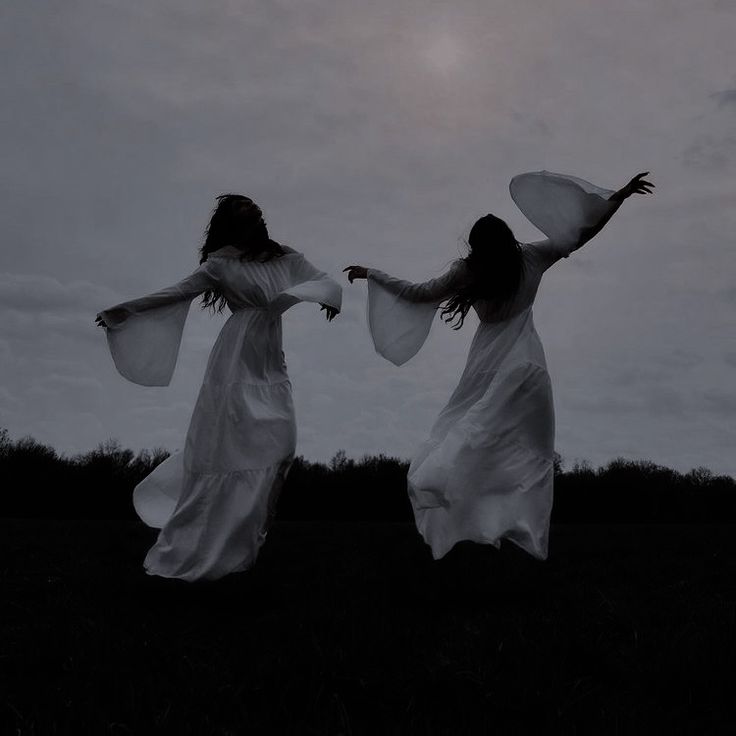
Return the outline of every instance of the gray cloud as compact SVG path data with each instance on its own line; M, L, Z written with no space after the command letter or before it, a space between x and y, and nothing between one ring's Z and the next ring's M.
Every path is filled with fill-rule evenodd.
M630 202L593 244L547 274L535 312L554 380L559 421L558 444L564 455L602 462L627 451L680 467L703 464L734 473L728 420L703 393L730 386L733 366L722 346L731 320L733 201L732 79L722 69L733 42L723 3L705 7L677 0L636 3L636 23L618 6L562 0L551 10L529 0L489 4L481 0L429 5L419 0L249 4L164 0L151 5L79 0L64 5L16 3L4 8L0 42L6 74L2 80L0 207L5 245L0 253L0 398L1 424L74 452L112 435L131 445L180 447L210 347L223 320L192 309L172 386L148 390L127 384L115 373L93 314L103 306L173 283L195 267L198 243L215 193L244 190L263 204L273 234L337 275L345 264L363 261L415 280L436 275L457 254L461 238L477 216L490 210L507 219L521 240L540 236L508 200L507 182L517 172L544 168L571 172L613 188L639 169L651 169L659 186L655 198ZM285 315L284 332L299 421L299 451L321 459L343 446L351 454L382 451L407 456L421 440L459 377L470 338L469 325L459 335L437 324L423 352L400 370L381 361L371 348L364 320L364 288L347 289L344 314L330 326L306 305ZM722 90L713 102L703 90Z
M723 415L732 419L736 418L736 392L716 389L712 389L704 392L704 398L709 410L718 414Z
M723 360L729 365L736 368L736 351L731 351L733 352L728 352L723 355Z
M736 89L731 89L716 93L712 96L717 100L719 107L729 107L736 104Z
M55 278L41 274L0 273L0 306L21 311L25 313L48 313L54 315L72 312L85 312L89 314L90 309L100 309L121 298L109 288L84 281L78 281L63 283Z
M685 165L706 170L725 170L736 160L736 135L728 133L722 134L705 133L697 136L693 141L683 152L683 161Z
M712 115L699 115L696 119L697 132L692 137L682 154L683 163L687 166L707 170L727 170L736 160L736 135L733 130L733 122L731 117L723 114L730 111L736 103L736 89L730 89L714 93L709 96L716 101L716 113Z

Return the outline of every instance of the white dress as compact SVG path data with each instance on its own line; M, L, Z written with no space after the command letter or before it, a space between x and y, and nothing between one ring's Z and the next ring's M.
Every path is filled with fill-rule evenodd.
M137 486L133 495L136 511L145 523L162 531L143 563L148 574L185 580L214 579L252 566L265 537L275 502L295 454L296 430L291 391L282 349L281 313L302 300L341 308L341 286L314 267L302 255L288 248L283 256L264 262L241 261L237 249L228 246L214 253L192 275L170 288L110 308L99 314L108 326L107 339L116 366L123 377L145 386L168 386L175 366L183 328L193 298L216 286L225 297L232 313L222 329L213 348L187 434L184 450L171 456Z
M561 258L566 257L598 232L620 204L607 199L613 193L574 177L537 171L515 177L509 185L513 199L525 215L549 238L539 243L521 244L526 272L517 297L501 312L494 312L488 303L480 300L473 305L480 319L460 382L413 459L408 472L408 490L418 530L438 559L462 539L499 546L501 538L509 539L535 557L546 559L553 494L554 417L552 394L543 348L533 323L532 306L544 271ZM372 337L378 353L399 366L413 356L424 343L439 304L468 282L469 274L464 260L458 260L439 278L417 285L369 268L368 272L368 320Z

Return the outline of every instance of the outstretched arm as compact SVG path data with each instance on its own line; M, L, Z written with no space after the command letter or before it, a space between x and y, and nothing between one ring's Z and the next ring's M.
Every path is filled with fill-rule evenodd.
M652 182L645 180L644 177L649 175L649 172L642 172L634 177L623 187L610 196L609 200L621 202L634 194L651 194L655 186Z
M467 269L463 261L456 261L448 271L438 278L422 283L414 283L394 278L380 271L355 265L344 269L351 283L357 279L368 279L368 317L369 329L377 352L396 365L401 365L417 353L426 339L440 303L457 292L467 278Z
M581 236L578 248L581 247L600 232L620 206L626 199L634 194L651 194L655 184L644 179L650 172L642 172L633 177L626 185L609 196L608 201L617 203L617 206L611 209L609 213L596 224L581 231Z
M379 270L360 266L350 266L344 269L350 283L357 279L372 279L378 282L390 293L409 302L429 304L434 303L438 304L455 293L464 272L461 262L456 262L445 274L425 282L416 283L401 279L395 278Z
M543 171L518 175L511 180L510 193L515 202L527 218L547 236L547 240L529 245L543 270L580 248L599 232L618 209L625 199L634 194L651 193L654 185L644 178L648 172L636 175L623 187L617 191L605 190L577 177Z
M123 322L131 315L182 301L190 301L212 287L215 282L209 265L205 262L192 274L176 284L143 297L127 301L104 310L97 315L96 322L98 326L107 328L117 326Z
M125 302L98 313L97 324L106 328L106 336L113 360L119 372L130 381L145 386L164 386L169 384L175 367L184 326L191 302L196 296L216 286L218 279L213 274L214 265L205 263L195 272L175 285L141 298Z
M332 321L341 311L342 289L329 275L315 267L300 253L289 249L291 265L291 286L277 296L272 305L280 314L299 302L306 301L320 304L320 311L324 311L327 320Z

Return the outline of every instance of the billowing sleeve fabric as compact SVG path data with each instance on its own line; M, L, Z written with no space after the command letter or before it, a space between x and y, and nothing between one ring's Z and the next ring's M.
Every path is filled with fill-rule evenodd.
M292 264L289 278L291 285L279 294L273 305L278 312L282 313L297 303L304 301L327 305L340 312L342 300L342 289L338 283L327 274L319 270L314 266L300 253L289 251L289 256L292 260Z
M414 283L395 278L376 269L368 269L368 318L369 328L376 351L383 357L396 365L402 365L417 353L426 340L436 311L441 302L456 293L465 280L466 272L463 260L457 260L446 273L435 279L422 283Z
M184 326L192 300L217 284L213 266L206 262L192 274L177 284L140 298L125 302L102 311L98 316L107 324L106 333L109 347L114 363L120 374L132 382L146 386L165 386L169 384L175 367Z
M547 268L561 258L566 257L582 246L601 230L618 208L622 202L609 200L614 191L600 188L582 179L567 175L543 171L518 175L511 180L510 191L513 200L526 217L547 236L548 240L533 244L544 262L542 267Z

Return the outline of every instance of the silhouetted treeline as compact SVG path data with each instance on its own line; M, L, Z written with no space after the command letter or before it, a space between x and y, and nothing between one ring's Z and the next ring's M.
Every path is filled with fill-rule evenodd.
M0 515L10 517L136 519L131 500L132 488L169 455L165 450L145 450L136 454L111 440L84 454L68 457L30 438L11 440L6 430L0 430ZM729 476L719 476L702 467L683 474L647 461L615 460L597 470L584 463L565 471L560 457L555 464L555 506L552 520L563 523L588 522L705 522L736 521L736 481ZM411 521L412 515L406 492L407 461L383 455L351 459L340 450L328 464L311 462L299 457L295 461L278 504L278 518L285 520Z
M117 442L109 441L84 454L69 457L59 454L52 448L27 437L14 441L10 440L6 430L0 430L0 515L14 517L59 518L105 518L116 519L137 518L131 504L132 488L170 454L162 450L144 451L137 454L130 450L121 448Z

